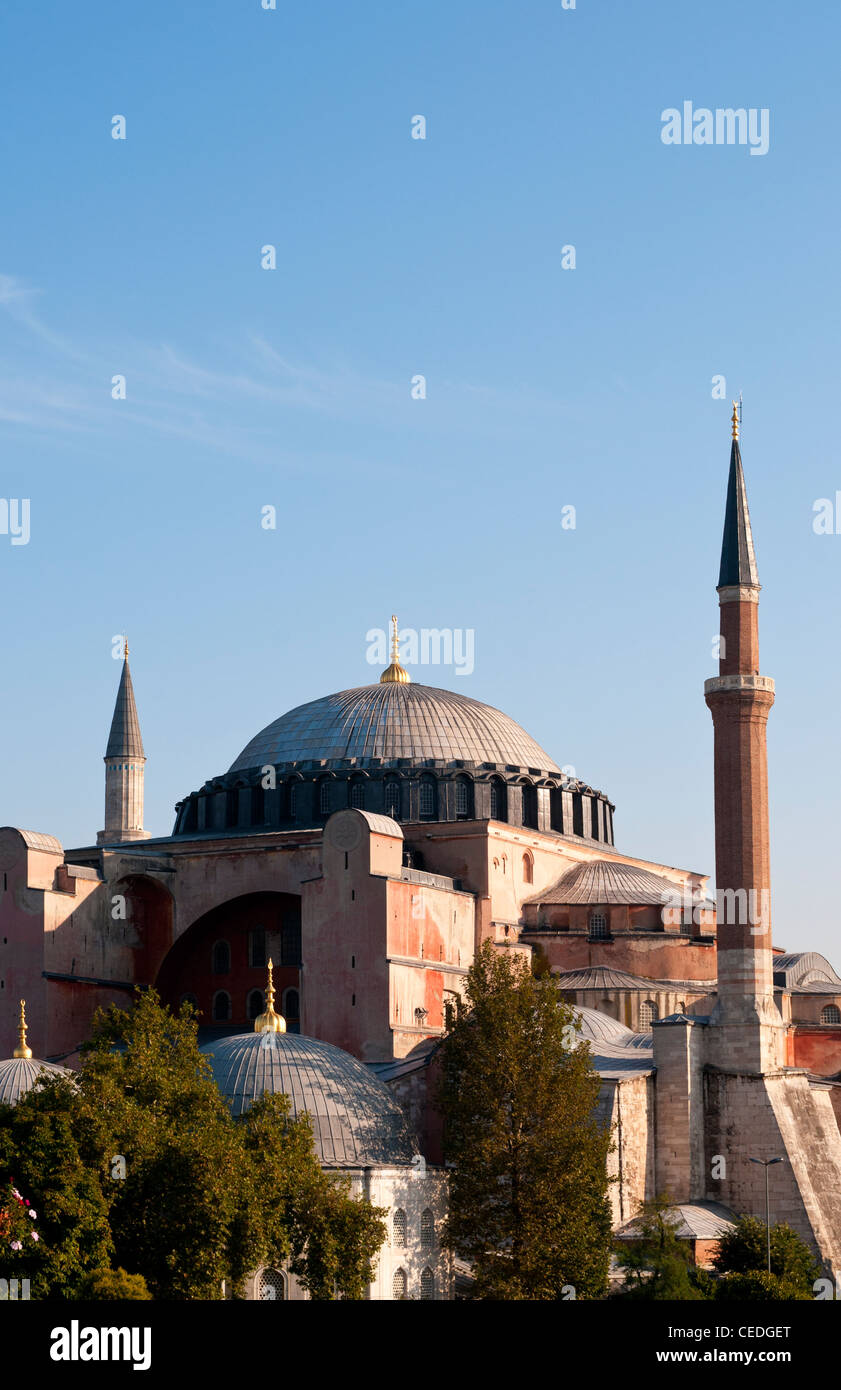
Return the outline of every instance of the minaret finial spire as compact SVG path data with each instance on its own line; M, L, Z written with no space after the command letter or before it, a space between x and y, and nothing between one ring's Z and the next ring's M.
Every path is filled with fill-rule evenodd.
M19 1045L14 1051L13 1056L17 1059L32 1059L32 1052L27 1043L27 1027L25 1015L25 1001L21 998L20 1003L19 1026Z
M273 963L270 957L267 964L268 976L266 995L267 1005L266 1010L255 1021L254 1028L255 1032L286 1033L286 1020L276 1012L274 1006L275 993L273 983Z
M731 421L732 431L732 440L739 441L739 407L734 399Z
M399 664L399 641L398 620L396 615L392 614L391 620L392 626L391 653L391 663L382 674L379 682L383 684L398 683L410 683L410 677L407 671Z

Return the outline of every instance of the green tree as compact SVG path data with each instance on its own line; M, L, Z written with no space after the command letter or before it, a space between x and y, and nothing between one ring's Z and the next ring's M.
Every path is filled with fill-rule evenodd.
M634 1220L638 1236L632 1240L617 1241L615 1248L617 1263L624 1271L625 1281L622 1297L647 1300L700 1300L711 1296L710 1276L694 1267L689 1242L678 1237L680 1218L671 1208L668 1196L662 1195L644 1205L642 1213Z
M100 1269L88 1277L83 1287L83 1298L93 1300L134 1301L151 1301L151 1295L142 1276L128 1273L123 1269Z
M725 1301L811 1301L813 1294L804 1290L801 1285L773 1274L768 1274L767 1269L742 1273L728 1273L718 1281L715 1292L715 1299Z
M546 975L536 978L521 955L484 944L467 975L464 1004L457 1009L442 1047L438 1103L444 1118L445 1157L451 1165L449 1214L444 1225L443 1242L472 1265L477 1299L544 1300L599 1297L606 1290L611 1241L611 1225L606 1164L611 1138L595 1114L600 1085L573 1009L559 997L556 982Z
M714 1266L720 1273L748 1274L767 1271L767 1240L765 1223L757 1217L746 1215L740 1218L733 1229L721 1236ZM821 1267L807 1243L786 1223L777 1223L770 1228L771 1274L799 1289L809 1297L813 1296L813 1282L821 1277Z

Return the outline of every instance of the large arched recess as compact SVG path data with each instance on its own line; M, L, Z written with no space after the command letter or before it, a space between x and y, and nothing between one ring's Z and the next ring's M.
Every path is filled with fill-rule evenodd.
M128 875L111 885L111 931L117 940L122 927L122 937L135 953L135 959L133 979L140 985L152 985L161 964L172 944L174 919L172 895L160 882L144 875ZM122 898L125 903L119 904L117 898Z
M299 895L261 891L226 901L197 919L176 941L160 967L155 985L163 1001L176 1010L184 996L193 996L197 1003L202 1028L213 1026L226 1033L234 1027L246 1031L253 1029L253 1017L249 1017L248 1001L253 990L265 990L267 975L265 961L271 958L274 966L275 1006L279 1013L284 990L290 986L300 991L301 923L301 900ZM228 1019L214 1019L214 999L223 992L229 996L231 1005ZM225 957L224 943L228 948L227 969L218 969ZM262 929L264 949L255 951L260 944ZM289 1019L291 1032L295 1022Z

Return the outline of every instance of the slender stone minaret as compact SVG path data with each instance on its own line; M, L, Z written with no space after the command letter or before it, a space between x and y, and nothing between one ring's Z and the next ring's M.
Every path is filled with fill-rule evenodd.
M774 1069L781 1063L781 1018L774 1002L771 939L769 837L766 724L774 698L774 681L759 674L758 633L758 603L760 591L740 452L738 412L734 402L730 468L718 589L721 622L720 675L705 682L705 700L711 711L714 727L715 831L716 854L718 995L713 1017L713 1057L715 1065L759 1074Z
M144 781L145 757L128 661L128 645L126 641L124 661L106 753L105 827L97 836L97 844L108 844L149 838L149 833L143 829Z

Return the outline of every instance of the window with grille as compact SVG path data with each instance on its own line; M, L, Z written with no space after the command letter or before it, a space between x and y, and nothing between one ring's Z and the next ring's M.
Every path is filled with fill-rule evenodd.
M644 1031L650 1027L659 1017L659 1012L657 1004L649 1000L641 1002L640 1011L640 1028Z
M288 813L290 818L294 819L297 813L298 783L294 781L289 784L288 797Z
M282 1013L288 1024L297 1024L299 1021L300 1011L298 990L293 988L289 988L284 991L282 1002Z
M496 781L492 781L490 788L490 819L502 820L505 816L505 807L504 790L501 784Z
M429 780L423 780L420 786L420 815L427 818L434 817L435 813L435 786L433 782Z
M227 941L217 941L214 945L212 955L212 972L215 974L227 974L230 970L230 948Z
M537 789L533 786L525 784L522 788L522 822L524 826L531 828L537 828Z
M589 921L589 934L592 939L605 939L608 935L608 928L606 914L599 912L591 914Z
M455 802L456 816L462 818L468 818L470 811L470 801L469 788L467 782L463 779L456 780L455 797Z
M352 782L351 789L351 798L350 803L353 808L364 809L365 803L365 784L361 781Z
M394 819L399 819L400 815L400 786L398 782L394 781L386 782L385 793L385 800L386 814Z
M285 1300L285 1280L282 1273L274 1269L265 1269L260 1274L258 1284L258 1296L260 1300Z
M393 1298L396 1300L402 1300L407 1298L407 1276L405 1270L399 1269L394 1272L392 1288L393 1288Z
M841 1011L836 1005L830 1005L823 1008L821 1012L821 1022L831 1024L841 1024Z
M258 926L249 931L249 964L253 967L264 967L266 963L266 949L265 930L262 926Z
M253 1021L264 1012L264 997L262 991L258 989L254 989L249 992L247 1004L247 1015L249 1020Z
M395 1209L393 1216L393 1245L400 1247L405 1247L407 1243L407 1221L405 1209Z
M299 920L283 921L281 932L281 965L298 967L301 962L301 925Z
M422 1273L421 1278L421 1300L426 1301L435 1299L435 1281L433 1271L429 1268L425 1268Z
M329 781L323 780L319 785L319 809L321 815L328 815L330 811L331 794L331 790Z
M225 991L219 991L214 995L213 1006L213 1015L214 1021L219 1022L229 1021L231 1016L231 1002L230 995Z
M214 796L211 793L204 798L205 814L205 829L212 829L214 826Z
M422 1211L420 1227L421 1246L425 1249L430 1249L434 1243L435 1230L433 1212L429 1207Z

